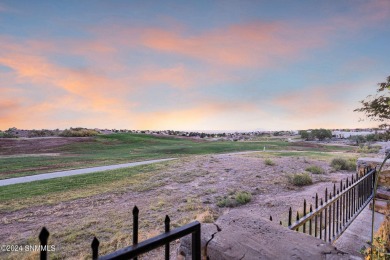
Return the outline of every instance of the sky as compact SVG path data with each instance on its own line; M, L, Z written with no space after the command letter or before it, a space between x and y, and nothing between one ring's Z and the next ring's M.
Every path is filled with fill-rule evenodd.
M390 0L352 1L345 0L315 1L237 1L224 0L218 1L94 1L90 0L42 1L0 0L0 130L15 127L22 129L63 129L71 127L105 128L151 130L282 130L318 128L361 128L378 126L377 122L366 120L364 115L353 111L366 96L375 93L378 84L390 76Z

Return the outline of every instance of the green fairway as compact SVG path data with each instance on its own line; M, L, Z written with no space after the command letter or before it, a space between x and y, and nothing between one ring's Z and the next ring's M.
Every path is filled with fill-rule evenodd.
M337 150L347 150L352 148L341 147L323 146L318 145L313 147L308 146L301 143L291 143L279 140L268 140L252 142L248 141L243 142L223 141L207 141L202 139L198 140L183 138L154 136L143 134L119 133L118 134L102 135L95 137L89 141L69 144L51 150L51 152L60 153L60 156L24 157L20 157L0 158L0 179L31 175L42 173L52 172L60 170L81 168L155 159L187 156L192 155L234 152L257 150L278 150L330 151Z

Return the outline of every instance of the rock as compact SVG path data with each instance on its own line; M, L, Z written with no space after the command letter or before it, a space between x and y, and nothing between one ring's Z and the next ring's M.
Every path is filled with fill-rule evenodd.
M206 246L207 244L213 237L218 231L218 228L216 224L204 223L201 226L201 241L202 255L202 259L206 259L207 254L206 250L207 250ZM178 255L177 259L180 260L187 260L191 259L191 235L186 236L180 239L180 245L178 249Z
M390 170L382 170L379 176L378 180L378 184L382 186L389 187L390 187Z
M235 209L222 216L216 221L216 225L210 224L202 224L202 249L203 259L217 260L222 259L228 260L245 259L353 259L347 254L338 250L333 246L321 240L309 235L293 231L274 222L261 218L248 210L242 209ZM189 249L190 247L190 239L181 239L179 251L184 256L180 259L190 259ZM220 229L218 232L217 225Z
M379 187L377 191L376 197L380 199L386 200L390 201L390 188L387 189L382 187Z
M375 212L377 212L385 215L388 210L390 210L390 202L383 201L379 200L376 200L375 203ZM370 209L372 209L373 203L371 202L369 206Z
M357 172L359 173L359 177L363 176L364 174L363 173L364 167L369 166L372 168L377 168L377 171L378 170L384 159L380 158L359 158L357 161L357 165L358 169ZM387 160L379 176L378 183L379 185L384 186L390 187L390 160Z

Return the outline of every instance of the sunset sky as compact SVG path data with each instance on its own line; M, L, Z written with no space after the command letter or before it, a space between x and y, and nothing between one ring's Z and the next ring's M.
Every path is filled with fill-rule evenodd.
M281 130L319 128L348 128L377 126L375 121L358 122L365 115L352 112L366 96L375 93L376 83L384 81L390 74L390 1L339 1L143 1L0 1L0 129L5 130L11 127L26 129L48 129L76 127L132 129L219 130Z

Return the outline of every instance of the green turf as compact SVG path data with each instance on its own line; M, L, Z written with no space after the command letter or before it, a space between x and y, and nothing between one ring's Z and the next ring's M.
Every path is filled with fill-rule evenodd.
M36 196L49 195L53 193L57 193L67 191L86 190L91 187L99 186L109 182L119 181L132 176L136 174L140 174L152 171L158 168L158 164L153 164L149 165L146 165L128 168L86 174L45 180L37 181L6 186L1 187L0 192L0 203L12 199L20 199L31 198Z
M140 192L147 191L166 184L166 180L160 177L156 177L156 173L175 162L163 162L152 164L113 170L80 175L37 181L0 187L0 213L4 212L8 212L28 207L44 205L55 204L59 202L70 201L75 199L84 198L105 193L129 191L128 190Z
M60 153L60 156L0 158L0 179L31 175L56 171L60 170L82 168L154 159L206 154L234 152L254 150L263 150L265 146L267 151L286 150L322 151L345 150L350 148L340 147L323 146L317 147L306 147L299 143L290 143L279 140L268 140L252 142L215 141L195 140L183 138L177 138L169 136L165 137L160 137L143 134L119 133L118 134L102 135L95 137L89 141L70 144L51 150L50 152Z

